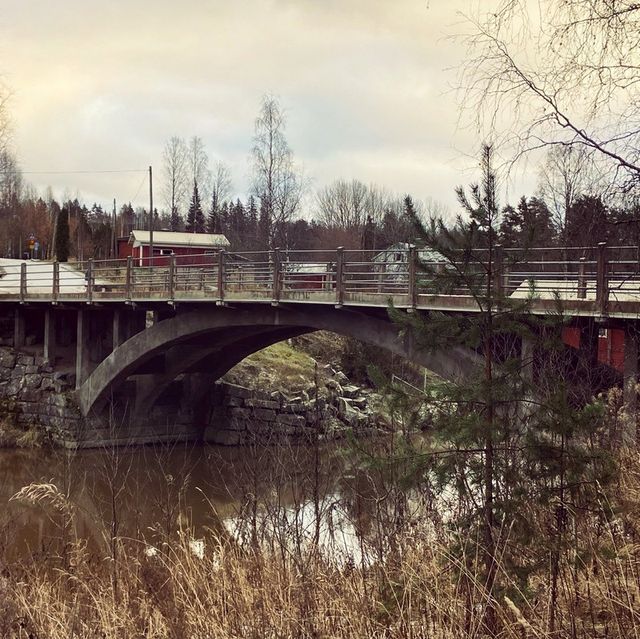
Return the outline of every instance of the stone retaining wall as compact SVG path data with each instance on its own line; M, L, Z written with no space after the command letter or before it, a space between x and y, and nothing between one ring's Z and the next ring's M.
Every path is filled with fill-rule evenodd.
M278 391L271 393L217 381L213 395L211 417L204 433L205 441L225 445L241 445L254 442L265 443L285 440L326 439L339 439L349 432L362 436L376 432L374 417L366 409L366 398L361 396L363 392L352 385L350 394L359 396L348 398L342 396L342 390L338 385L327 395L309 398L309 394L314 395L313 390L301 396L288 398ZM360 408L354 408L353 403L359 403ZM336 387L340 388L340 395L337 391Z
M128 423L125 418L111 418L115 425L97 418L87 419L82 417L73 399L74 375L55 371L44 358L16 351L12 347L0 346L0 419L10 426L25 429L38 429L50 442L69 447L94 447L109 444L131 445L164 441L204 441L225 445L242 445L256 442L264 444L275 443L285 440L338 439L350 431L357 435L367 435L376 431L375 424L377 420L368 410L366 392L352 385L341 385L337 380L330 380L317 397L314 388L295 397L287 397L279 391L267 392L218 381L213 386L211 397L206 410L195 411L188 395L188 383L174 401L155 407L144 423Z
M15 351L10 347L0 347L0 416L11 425L17 425L25 429L32 427L40 427L48 438L60 442L74 439L79 431L82 418L77 408L67 394L73 387L72 382L66 374L54 371L44 358Z

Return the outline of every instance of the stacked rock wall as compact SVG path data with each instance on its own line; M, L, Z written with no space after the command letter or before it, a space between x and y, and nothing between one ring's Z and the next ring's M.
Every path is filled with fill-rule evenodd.
M319 392L312 388L294 397L287 397L279 391L267 392L218 381L214 384L208 410L196 417L188 393L188 385L182 385L182 391L168 404L156 406L144 423L129 423L126 418L107 420L82 417L73 399L74 375L55 371L42 357L16 351L10 347L0 346L0 421L11 427L25 430L34 429L53 443L69 447L93 447L111 444L126 445L170 441L189 441L200 440L223 445L242 445L255 442L263 444L276 443L286 440L301 442L314 439L338 439L350 431L357 435L366 435L375 432L378 419L369 412L366 392L353 385L342 385L333 378Z
M33 427L40 428L47 437L54 441L62 443L76 438L82 421L79 411L67 394L73 387L71 381L66 374L54 371L44 358L15 351L9 347L0 347L0 402L2 419L11 425L17 425L25 429Z
M284 440L301 441L313 439L338 439L350 431L357 435L371 434L376 431L374 417L367 411L354 408L351 403L357 399L362 409L366 408L366 397L347 398L337 394L335 386L328 396L315 397L313 391L289 399L281 393L252 390L238 385L221 382L216 382L210 419L204 434L205 441L225 445L240 445L257 442L266 444ZM350 390L353 395L362 393L351 385Z

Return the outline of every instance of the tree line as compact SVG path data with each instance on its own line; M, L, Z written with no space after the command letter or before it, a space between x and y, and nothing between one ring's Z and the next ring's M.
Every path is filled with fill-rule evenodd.
M195 135L189 141L173 135L164 146L161 186L163 205L153 211L154 229L223 234L229 239L233 251L258 251L278 247L293 250L310 250L341 246L351 249L382 249L395 244L418 242L412 217L416 211L423 220L447 214L443 207L434 201L418 202L410 196L399 197L383 187L358 180L339 179L318 189L308 199L308 211L302 211L302 196L309 193L309 184L297 167L285 136L286 121L282 107L272 96L264 97L256 122L251 156L251 190L245 198L234 197L231 170L220 160L211 166L203 140ZM613 199L599 172L591 150L569 146L551 147L540 169L538 188L534 196L523 196L515 203L504 206L499 213L498 238L502 246L584 246L607 240L610 244L637 244L640 240L640 217L636 203ZM0 150L0 255L17 258L27 255L42 258L105 259L116 255L118 238L127 237L134 228L149 228L149 210L126 203L110 211L95 203L90 207L76 198L57 202L50 189L43 197L26 183L8 140L8 118L4 102L0 120L3 144ZM33 237L38 241L37 252L33 248Z

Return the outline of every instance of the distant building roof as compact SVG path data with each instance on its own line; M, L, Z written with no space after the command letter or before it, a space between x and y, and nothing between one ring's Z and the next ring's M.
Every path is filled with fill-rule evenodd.
M153 242L155 246L189 246L199 248L225 248L230 246L230 243L224 235L220 234L192 233L167 231L154 231L153 236ZM150 233L146 230L133 230L130 235L129 239L129 243L136 247L150 244Z
M392 262L407 262L408 252L412 245L405 242L398 242L376 254L372 259L375 262L383 263ZM435 249L419 248L417 251L418 258L423 262L441 262L446 261L445 257Z

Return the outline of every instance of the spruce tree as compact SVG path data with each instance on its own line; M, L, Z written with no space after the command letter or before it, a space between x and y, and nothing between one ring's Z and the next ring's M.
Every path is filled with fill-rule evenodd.
M270 209L265 199L261 198L260 209L258 223L257 245L259 250L268 250L270 246L271 236L271 218Z
M223 201L220 208L219 218L220 232L226 236L229 234L230 226L230 218L229 205L227 201Z
M208 214L207 223L207 231L212 234L217 234L221 233L220 216L220 203L218 200L218 194L214 191L211 202L211 206L210 210Z
M173 206L171 210L170 221L170 227L171 231L180 231L182 227L182 219L179 213L177 206Z
M256 240L258 233L258 210L254 196L250 196L247 203L247 227L246 246L247 250L256 250Z
M55 257L60 262L67 262L68 260L70 249L69 213L67 207L63 207L57 215L56 226Z
M205 233L205 219L202 211L200 199L197 182L194 182L194 188L187 216L186 231L192 233Z

